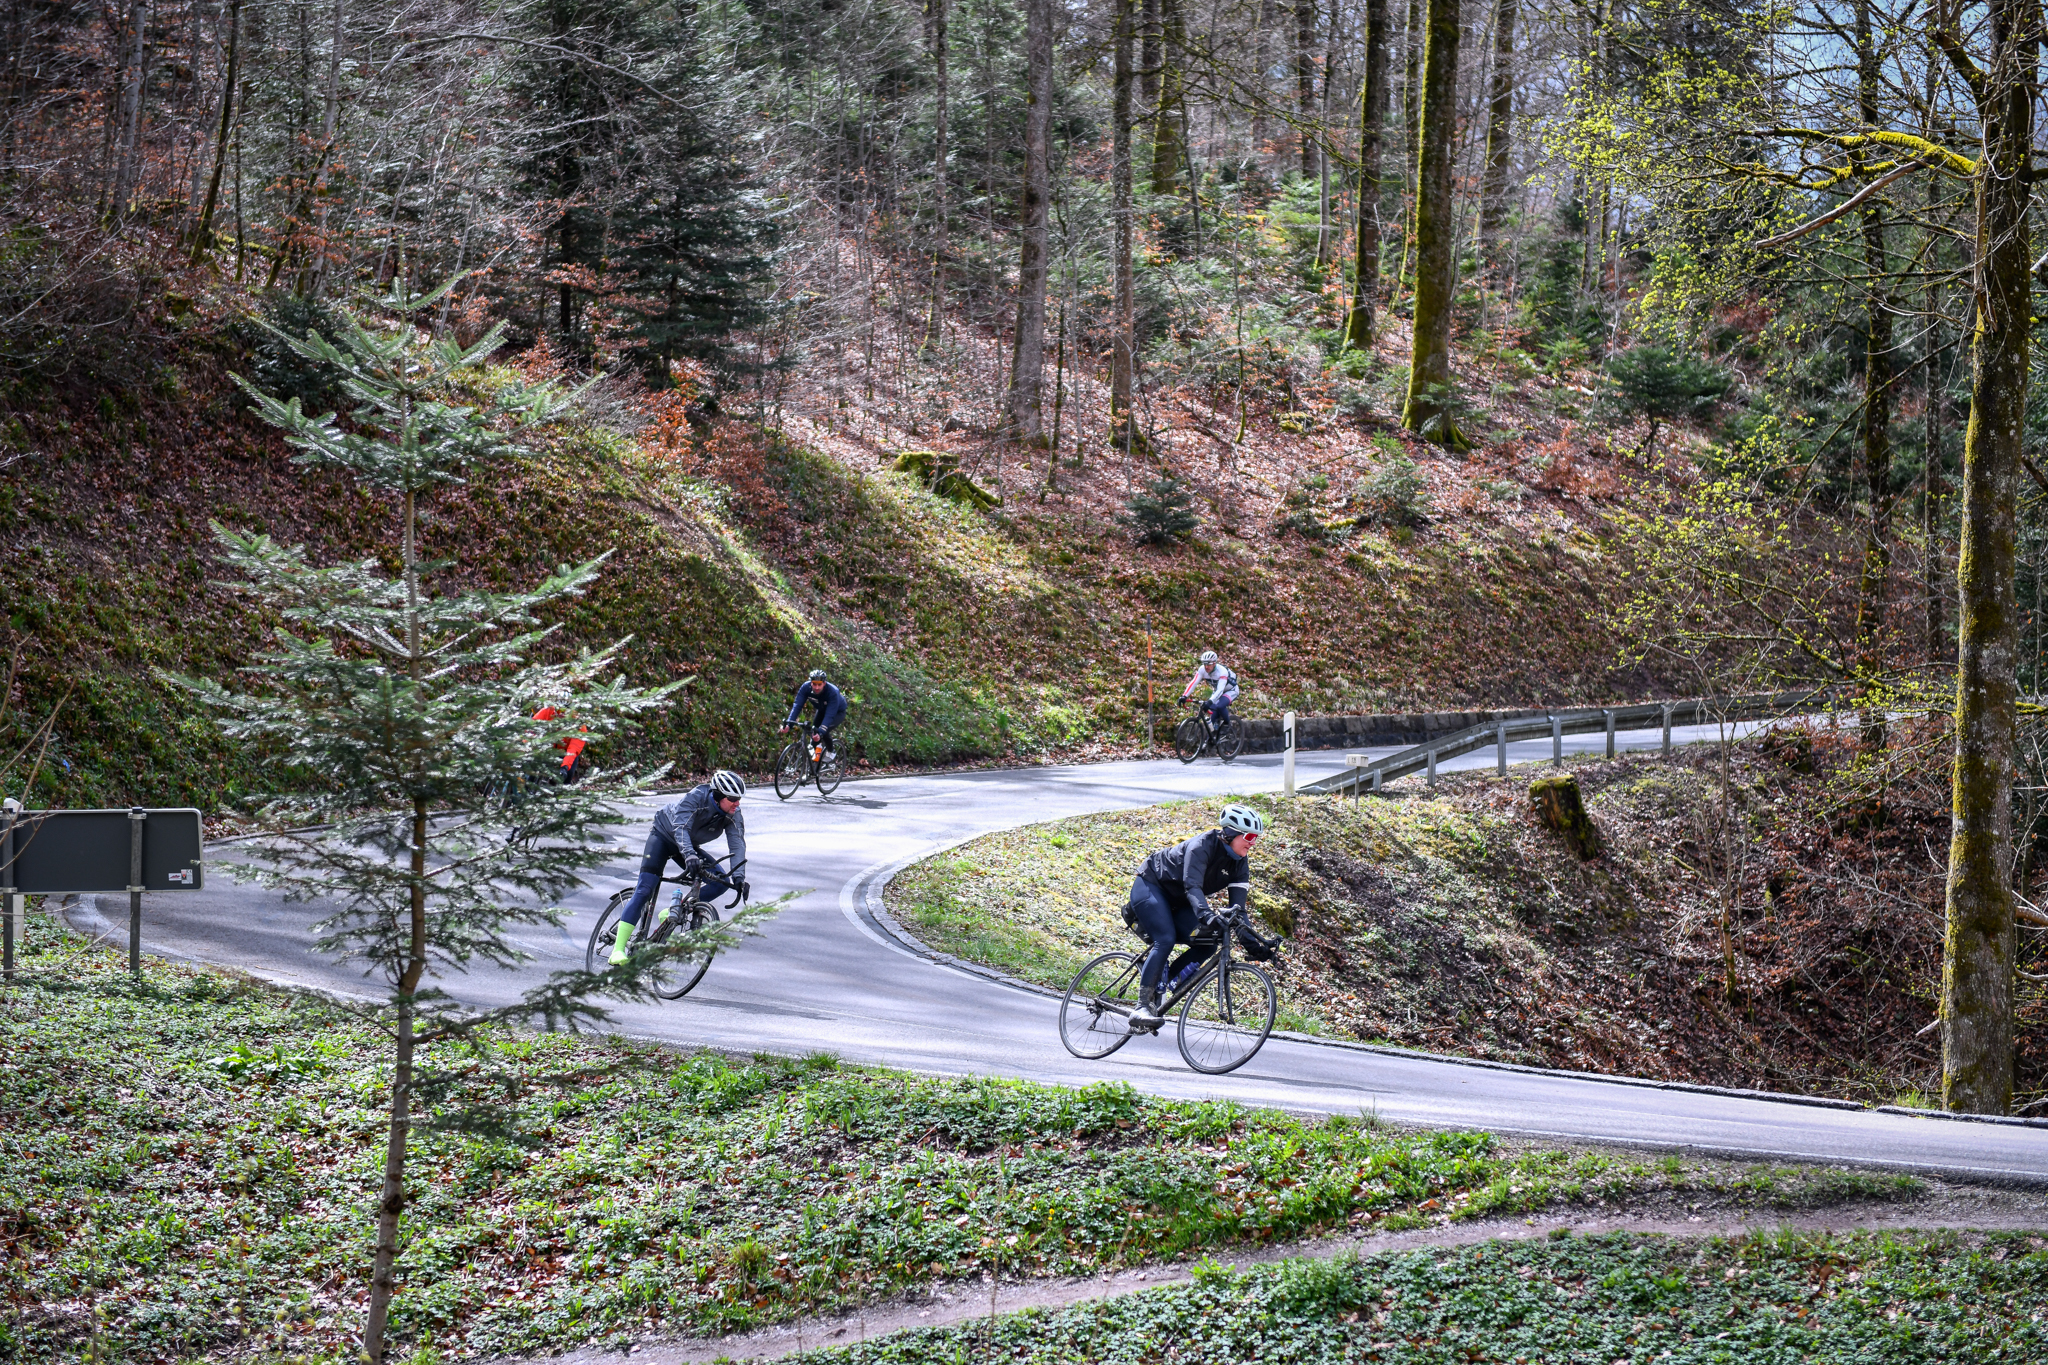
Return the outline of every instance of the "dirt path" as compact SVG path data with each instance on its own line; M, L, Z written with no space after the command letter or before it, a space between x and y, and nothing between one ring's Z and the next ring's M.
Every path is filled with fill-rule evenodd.
M1579 1236L1628 1231L1683 1237L1726 1237L1791 1229L1822 1232L1871 1231L2048 1231L2048 1199L2037 1193L1935 1186L1925 1198L1894 1204L1848 1204L1821 1210L1774 1213L1721 1209L1692 1214L1560 1211L1523 1218L1479 1220L1392 1233L1369 1233L1216 1253L1215 1263L1237 1269L1293 1258L1328 1259L1352 1253L1371 1255L1428 1247L1457 1247L1494 1239L1517 1240L1544 1237L1563 1230ZM706 1365L715 1361L773 1361L807 1350L855 1343L914 1328L946 1325L1035 1307L1058 1308L1184 1282L1193 1277L1190 1264L1141 1267L1089 1277L1004 1280L992 1287L986 1277L934 1286L925 1293L899 1296L853 1313L814 1317L720 1338L647 1340L626 1351L587 1349L552 1358L553 1365L595 1365L628 1357L637 1365Z

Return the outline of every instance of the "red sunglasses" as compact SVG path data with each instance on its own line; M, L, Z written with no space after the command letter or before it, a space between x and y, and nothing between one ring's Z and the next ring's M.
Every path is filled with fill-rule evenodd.
M1261 836L1256 832L1245 832L1238 836L1242 838L1249 844L1254 842Z

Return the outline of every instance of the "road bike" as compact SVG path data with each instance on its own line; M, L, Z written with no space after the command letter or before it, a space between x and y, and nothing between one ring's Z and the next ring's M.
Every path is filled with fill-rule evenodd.
M836 751L828 751L821 728L806 727L804 738L785 744L778 756L773 782L778 799L787 800L808 782L815 786L820 796L830 795L843 778L842 762ZM844 739L842 735L838 740L843 747Z
M1276 995L1270 978L1258 967L1233 958L1232 948L1240 939L1264 945L1249 929L1241 911L1231 911L1193 935L1193 943L1215 942L1218 950L1162 1001L1158 1013L1169 1019L1178 1011L1177 1038L1180 1054L1192 1069L1209 1075L1234 1071L1256 1054L1270 1033L1276 1014ZM1134 1029L1130 1022L1140 1003L1142 956L1117 950L1097 957L1076 974L1060 1007L1059 1024L1063 1044L1075 1056L1090 1060L1109 1056L1138 1032L1155 1032L1157 1027Z
M1205 752L1213 753L1224 763L1230 763L1243 750L1244 734L1242 723L1234 717L1221 726L1213 725L1206 714L1199 709L1204 702L1190 697L1186 703L1198 709L1177 725L1173 735L1176 754L1184 764L1193 762Z
M708 875L727 881L731 876L720 868L725 858L704 859L693 856L685 861L681 875L661 878L662 884L678 884L679 888L665 916L658 914L659 888L650 904L644 907L629 946L633 952L660 946L677 935L701 930L721 921L720 906L698 898L697 887ZM586 947L586 970L595 973L606 970L622 913L636 886L628 885L615 892L598 918ZM703 978L714 952L677 960L673 975L653 992L662 999L681 999ZM735 890L725 909L735 908L747 897L745 891ZM733 873L745 866L743 862L733 867Z

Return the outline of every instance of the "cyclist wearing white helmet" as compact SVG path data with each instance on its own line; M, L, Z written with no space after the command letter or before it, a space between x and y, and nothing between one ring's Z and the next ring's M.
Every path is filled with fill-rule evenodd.
M712 858L701 845L723 835L729 856L726 874L708 874L696 893L705 902L727 892L748 890L743 868L746 861L744 822L739 810L746 786L738 774L724 769L657 812L648 835L635 891L623 910L610 960L614 966L628 961L628 945L641 914L658 889L670 860L682 867L692 854L709 864Z
M1207 688L1212 694L1201 706L1213 729L1219 730L1228 723L1230 705L1238 695L1238 681L1233 671L1219 663L1217 653L1212 650L1201 653L1199 664L1183 694L1184 700Z
M1248 806L1233 803L1223 808L1217 827L1175 846L1149 855L1137 871L1124 912L1124 920L1152 944L1141 973L1141 1003L1129 1021L1134 1029L1155 1027L1163 1021L1159 1008L1161 979L1176 980L1215 953L1215 942L1189 943L1197 928L1219 917L1208 898L1227 890L1230 909L1242 911L1248 904L1249 884L1248 852L1265 829L1265 818ZM1177 942L1190 945L1172 966L1172 976L1167 976L1168 961Z

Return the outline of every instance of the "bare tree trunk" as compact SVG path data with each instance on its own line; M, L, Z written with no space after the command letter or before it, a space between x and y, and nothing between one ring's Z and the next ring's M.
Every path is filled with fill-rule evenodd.
M1135 383L1135 336L1133 158L1132 145L1134 0L1114 0L1114 62L1112 120L1113 307L1111 361L1111 429L1113 442L1131 449L1137 444L1132 408Z
M1161 0L1143 0L1140 23L1139 98L1141 106L1156 119L1162 87L1164 26Z
M1495 42L1490 85L1486 153L1482 185L1480 232L1483 258L1490 267L1507 211L1512 154L1511 125L1515 88L1514 75L1514 41L1518 15L1518 0L1498 0L1495 19Z
M1866 289L1866 374L1861 436L1863 475L1871 506L1862 561L1856 631L1858 666L1867 690L1884 668L1883 643L1889 605L1892 509L1890 426L1894 401L1893 330L1890 303L1882 287L1888 268L1882 200L1873 199L1861 214L1864 265L1870 281ZM1871 29L1869 0L1856 0L1853 25L1858 65L1859 114L1867 127L1879 126L1879 59ZM1865 708L1861 741L1868 747L1882 748L1886 737L1886 712L1881 702Z
M139 177L142 110L148 52L147 31L150 18L149 0L132 0L129 9L129 29L121 35L126 49L118 115L118 136L116 152L116 173L108 215L116 222L124 220L129 212Z
M212 222L217 205L234 120L240 23L243 0L231 0L225 66L218 135L215 142L213 165L194 233L191 260L195 265L207 251Z
M1402 418L1403 425L1452 450L1466 447L1450 410L1450 333L1456 286L1456 226L1452 191L1453 151L1460 28L1459 0L1428 0L1420 132L1421 154L1415 213L1416 271L1413 344L1409 385Z
M1422 95L1420 69L1423 40L1423 0L1408 0L1404 32L1403 73L1403 146L1405 161L1405 189L1408 194L1414 194L1419 165L1421 104Z
M1366 0L1365 66L1361 96L1360 163L1358 187L1358 225L1355 262L1356 288L1346 327L1346 344L1369 351L1376 340L1376 307L1380 273L1383 140L1389 101L1387 76L1388 42L1387 26L1388 0Z
M1046 321L1047 244L1050 185L1048 157L1049 121L1052 96L1053 0L1027 0L1025 158L1016 325L1007 410L1009 436L1019 441L1038 442L1042 433L1041 399Z
M1316 171L1315 155L1318 139L1316 132L1314 47L1318 17L1316 0L1295 0L1295 25L1294 64L1296 85L1300 170L1304 179L1312 176Z
M1946 663L1954 657L1948 637L1942 569L1942 506L1945 495L1943 432L1945 393L1939 318L1940 292L1931 261L1926 288L1926 313L1929 320L1923 362L1924 409L1923 414L1923 439L1925 450L1922 514L1922 530L1924 550L1923 583L1926 602L1924 623L1926 658L1933 663ZM1930 187L1930 220L1934 193Z
M1976 81L1982 148L1976 180L1976 314L1972 352L1972 398L1963 457L1956 731L1941 1008L1944 1106L1954 1111L2001 1114L2009 1109L2014 1079L2013 1031L2015 940L2012 864L2011 774L2015 759L2017 613L2014 590L2016 509L2029 370L2033 102L2041 31L2039 0L1989 0L1990 53Z
M935 239L933 248L930 304L926 332L927 342L940 338L943 330L946 283L945 261L948 250L948 114L948 0L927 0L931 53L934 67L935 137L933 182L935 217Z
M1164 195L1174 193L1185 152L1182 143L1182 120L1184 116L1184 75L1183 68L1185 41L1184 0L1159 0L1161 24L1160 62L1162 68L1153 115L1153 154L1150 179L1152 193Z

